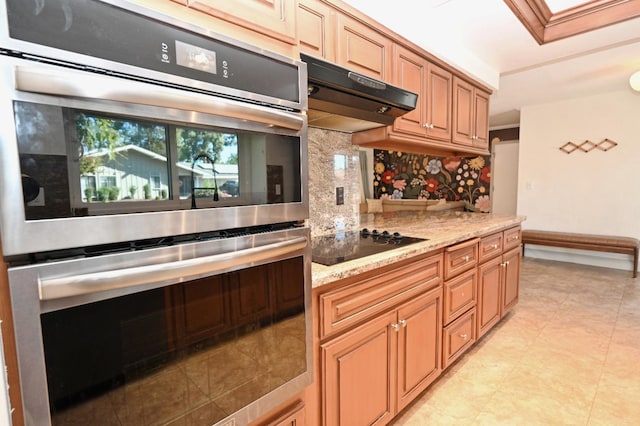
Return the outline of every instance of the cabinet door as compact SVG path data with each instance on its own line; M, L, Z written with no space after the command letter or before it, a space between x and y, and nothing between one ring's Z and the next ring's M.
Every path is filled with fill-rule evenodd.
M390 81L391 77L392 47L392 41L372 28L346 15L338 15L338 38L336 62L350 70L381 81Z
M473 146L482 149L487 149L489 145L488 137L489 129L489 99L490 95L487 93L476 89L474 96L474 113L473 117L474 121L474 125Z
M292 45L296 45L295 20L295 0L248 0L238 1L216 0L189 0L187 3L189 7L234 24L285 42Z
M502 308L501 297L502 257L500 256L486 262L478 267L478 301L477 306L478 338L483 335L500 320Z
M335 10L320 1L308 0L298 0L297 18L298 36L298 40L300 51L316 57L323 58L330 62L335 62Z
M424 96L426 79L428 64L422 57L396 44L395 46L395 64L394 84L397 86L415 93L419 95L417 104L415 109L397 118L394 122L393 127L397 131L422 137L426 136L425 120L427 103Z
M519 295L519 286L521 251L520 246L503 255L503 262L504 266L503 271L504 275L503 280L503 298L502 315L503 315L517 304Z
M454 143L462 145L472 146L474 133L474 89L472 85L454 76L453 103L453 132L452 139Z
M395 395L391 390L395 388L396 367L395 350L398 333L392 329L391 324L395 324L397 317L395 311L379 317L321 346L323 417L325 425L345 426L378 425L386 424L394 415Z
M426 111L426 123L427 137L447 141L451 141L452 135L452 130L451 126L452 122L452 74L448 71L433 64L429 64L427 76L425 97L427 102Z
M440 375L441 369L441 330L442 292L441 288L437 288L398 309L399 328L398 343L398 364L397 413L401 410Z

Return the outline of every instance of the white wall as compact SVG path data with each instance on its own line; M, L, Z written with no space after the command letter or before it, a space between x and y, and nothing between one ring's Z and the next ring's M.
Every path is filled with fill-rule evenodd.
M512 141L502 141L492 144L491 175L491 212L497 214L514 215L517 211L518 162L519 144L517 140Z
M518 190L518 214L527 216L522 229L533 229L640 237L640 95L630 89L523 108L521 114ZM526 255L544 257L630 270L632 263L628 256L579 251L570 251L569 256L563 250L530 246L526 250ZM579 144L587 140L597 143L605 138L618 142L618 146L606 152L595 149L587 153L576 151L569 155L558 148L569 141Z

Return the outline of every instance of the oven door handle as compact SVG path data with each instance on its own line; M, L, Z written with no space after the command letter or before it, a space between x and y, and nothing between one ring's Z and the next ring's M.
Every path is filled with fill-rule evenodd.
M156 85L151 85L116 77L75 70L66 67L63 71L51 67L27 65L17 65L14 69L15 89L21 91L42 94L131 103L199 112L262 123L268 126L275 126L298 131L304 127L304 119L302 114L294 113L244 102L235 101L221 97Z
M172 262L81 274L55 278L39 278L39 298L43 301L96 293L113 290L133 287L145 284L173 282L200 278L205 276L232 269L239 266L249 266L303 249L307 246L307 237L298 237L288 240L242 250Z

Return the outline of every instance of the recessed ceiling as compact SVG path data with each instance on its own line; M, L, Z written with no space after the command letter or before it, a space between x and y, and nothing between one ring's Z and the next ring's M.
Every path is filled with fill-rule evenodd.
M563 10L568 9L581 4L585 3L584 0L546 0L545 2L551 11L555 13Z
M545 0L504 0L511 10L539 44L544 44L591 31L640 16L640 2L624 0L590 0L575 4L571 8L555 12L551 11Z
M640 18L635 18L542 45L537 42L503 0L399 0L392 2L385 0L343 0L380 23L455 66L494 90L490 106L490 123L493 127L519 123L519 111L523 106L614 90L629 90L628 79L632 72L640 69ZM561 11L586 2L571 0L547 0L550 9ZM625 3L640 5L640 0L626 0ZM542 0L519 0L533 2ZM597 0L602 3L610 0Z

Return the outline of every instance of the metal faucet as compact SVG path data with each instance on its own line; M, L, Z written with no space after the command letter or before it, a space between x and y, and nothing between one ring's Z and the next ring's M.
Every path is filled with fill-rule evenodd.
M219 201L218 187L217 182L217 177L215 167L215 161L209 154L202 152L196 156L193 160L191 167L191 209L196 209L195 189L194 172L194 168L197 161L203 159L207 160L212 166L212 171L214 179L214 188L213 201ZM202 188L196 188L199 189L204 189Z

